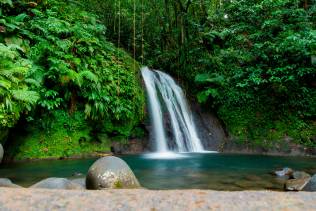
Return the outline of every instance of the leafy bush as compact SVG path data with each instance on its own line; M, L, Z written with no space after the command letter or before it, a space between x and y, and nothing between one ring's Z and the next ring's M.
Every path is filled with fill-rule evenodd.
M275 1L269 0L252 0L248 1L235 1L227 3L215 14L209 17L210 26L205 36L212 44L210 70L206 73L196 76L195 80L203 90L198 95L199 102L205 102L211 98L214 106L218 108L220 114L233 134L243 139L256 140L269 138L270 131L279 130L279 136L273 139L281 139L291 133L292 137L307 143L311 137L315 135L315 128L311 122L316 119L316 91L314 82L316 78L316 70L311 61L316 42L316 29L313 20L316 11L315 6L308 9L300 7L296 1L286 0L279 0ZM278 128L280 120L284 126ZM310 132L305 133L306 129Z
M71 114L77 110L83 112L86 118L94 121L99 124L115 124L116 130L128 136L133 127L143 118L144 97L139 81L138 64L129 56L121 50L116 48L104 38L105 27L97 22L96 16L83 10L82 6L72 1L63 2L51 0L38 3L31 2L27 3L19 1L2 1L0 28L0 42L6 44L1 44L1 60L6 62L1 64L5 69L2 75L10 71L10 75L2 77L11 77L9 82L5 80L2 85L3 90L16 83L16 87L11 87L8 93L3 92L3 104L2 109L6 116L1 117L3 126L13 126L22 111L31 109L31 105L37 103L37 108L28 114L38 120L42 114L48 113L58 110L65 110ZM17 50L23 55L24 59L18 57ZM4 123L14 117L10 124ZM8 113L14 110L18 112Z

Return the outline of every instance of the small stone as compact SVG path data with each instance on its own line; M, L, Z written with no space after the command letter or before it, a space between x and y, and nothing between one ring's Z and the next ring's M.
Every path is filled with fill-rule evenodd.
M281 170L277 171L274 172L274 174L279 177L291 176L293 172L294 171L290 168L286 167Z
M57 178L51 177L53 178L48 178L41 181L31 186L30 188L35 188L52 189L64 189L71 190L80 189L84 189L82 186L69 180L65 178Z
M307 185L310 180L310 175L309 177L305 177L298 179L292 179L288 180L285 184L285 190L290 191L299 191L303 190L303 188Z

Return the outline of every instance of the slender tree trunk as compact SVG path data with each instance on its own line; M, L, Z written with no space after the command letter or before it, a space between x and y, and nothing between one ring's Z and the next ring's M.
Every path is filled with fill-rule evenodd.
M69 113L72 114L76 111L77 99L77 95L75 91L73 90L72 90L70 102L70 106Z

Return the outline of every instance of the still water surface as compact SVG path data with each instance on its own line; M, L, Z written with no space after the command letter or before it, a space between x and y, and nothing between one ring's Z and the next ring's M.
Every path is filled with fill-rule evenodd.
M253 155L212 154L205 153L203 154L183 154L176 158L155 159L145 155L129 155L121 156L130 166L139 180L143 187L150 189L197 189L232 190L261 190L265 189L282 190L284 181L278 179L270 173L276 169L284 167L290 167L296 170L302 170L312 174L316 173L316 158L288 157L284 157ZM74 173L81 173L85 174L90 166L97 159L85 159L81 160L65 160L43 161L8 164L0 165L0 177L5 178L9 178L15 183L26 187L48 177L59 177L74 178Z

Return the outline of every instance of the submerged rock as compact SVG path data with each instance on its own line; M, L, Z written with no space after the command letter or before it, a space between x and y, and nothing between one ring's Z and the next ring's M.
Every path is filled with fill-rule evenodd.
M104 157L97 160L90 168L87 175L86 180L86 185L87 189L98 190L108 188L139 188L140 184L132 171L126 163L122 159L112 156L107 156L109 157Z
M4 187L15 188L22 188L22 187L13 183L12 182L10 179L4 178L0 178L0 187Z
M286 167L282 169L283 170L275 171L274 173L276 176L281 177L289 176L290 177L292 175L293 171L291 168Z
M51 177L53 178L48 178L41 181L31 186L30 188L35 188L52 189L65 189L69 190L76 189L84 189L82 186L76 183L64 178L57 178Z
M303 191L316 192L316 174L312 176L312 177L303 189Z
M308 184L311 179L310 175L304 172L298 172L295 174L295 178L293 179L288 180L285 184L285 190L292 191L299 191L303 190L304 187ZM293 176L294 178L294 174L293 172Z
M4 152L2 145L0 143L0 163L1 163L3 158Z

